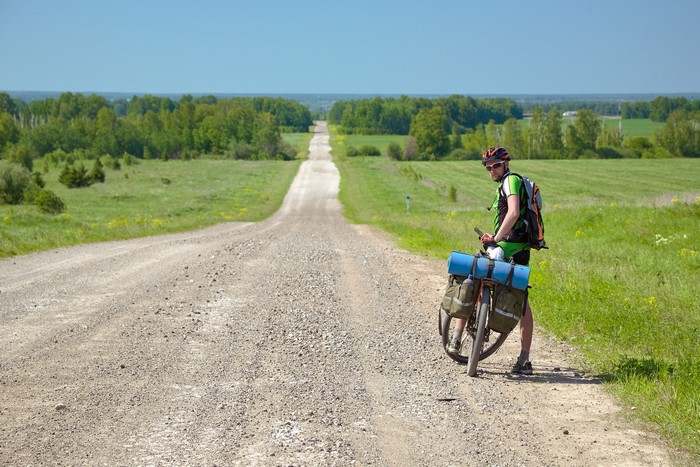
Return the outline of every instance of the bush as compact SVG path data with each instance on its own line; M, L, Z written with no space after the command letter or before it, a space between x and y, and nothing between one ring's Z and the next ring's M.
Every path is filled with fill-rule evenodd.
M98 157L94 162L91 170L88 176L91 182L90 184L99 183L104 183L105 179L105 174L101 160Z
M450 185L448 193L448 198L451 200L449 201L456 202L457 200L457 189L452 185Z
M635 136L624 140L623 146L637 157L641 157L643 153L652 150L654 146L652 142L648 138L640 136Z
M671 152L666 149L661 147L655 146L649 150L642 153L641 157L647 159L657 159L668 158L672 158L675 156Z
M353 146L352 145L348 145L345 151L346 158L347 157L354 157L359 155L359 150Z
M460 148L454 150L442 160L481 160L481 154L479 151Z
M252 145L245 143L240 143L236 141L231 141L226 152L226 157L233 159L237 159L248 160L253 159L254 155L257 153L257 149Z
M32 146L25 144L11 145L6 151L6 159L10 161L15 162L25 167L30 171L33 169L33 160L38 158L38 153Z
M45 188L45 183L40 173L35 171L31 176L31 180L29 185L24 191L23 198L25 203L31 204L35 203L36 198L41 189Z
M41 212L49 214L59 214L66 209L65 203L52 191L45 189L41 189L36 196L35 203Z
M377 147L370 145L363 145L360 149L359 151L359 155L364 156L381 156L381 152Z
M71 167L67 163L59 176L59 182L68 187L69 188L78 188L90 186L93 182L86 169L82 163Z
M601 158L606 159L620 159L625 156L621 148L607 147L599 147L596 151L600 156Z
M388 145L386 155L389 159L394 160L402 160L404 156L400 144L393 142Z
M282 156L283 160L292 160L296 159L298 151L294 145L287 141L282 140L278 147L278 155Z
M121 169L121 165L120 160L116 158L108 155L106 155L102 157L102 162L104 166L113 170L117 171Z
M418 152L417 143L415 137L411 136L407 136L406 139L404 156L404 160L409 161L417 159Z
M0 201L9 204L21 204L24 198L24 193L31 183L31 173L27 168L20 164L2 160L0 160Z

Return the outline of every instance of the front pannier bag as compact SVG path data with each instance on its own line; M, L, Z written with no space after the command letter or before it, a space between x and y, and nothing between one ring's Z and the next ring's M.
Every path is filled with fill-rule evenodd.
M497 284L494 293L494 302L489 315L489 328L500 333L508 333L512 331L518 323L522 315L527 298L527 289L523 290L516 289L502 284Z
M462 319L469 319L474 309L479 289L479 282L462 276L450 275L449 281L445 293L442 304L442 308L447 314L453 318Z

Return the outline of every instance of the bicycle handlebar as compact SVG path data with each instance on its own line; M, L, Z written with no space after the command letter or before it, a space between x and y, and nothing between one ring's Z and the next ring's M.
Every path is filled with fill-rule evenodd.
M474 227L474 230L477 234L479 238L480 241L484 234L478 227ZM488 246L497 246L499 245L495 242L489 242L491 243L486 243L483 245Z

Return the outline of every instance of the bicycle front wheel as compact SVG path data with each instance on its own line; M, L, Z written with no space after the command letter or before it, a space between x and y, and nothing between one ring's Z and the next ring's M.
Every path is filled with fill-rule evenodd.
M446 314L444 310L440 309L438 323L443 348L449 357L455 361L462 364L467 364L471 353L473 340L476 333L476 316L472 316L467 324L461 334L461 345L459 350L454 353L448 352L448 346L452 336L456 332L455 327L457 320ZM492 330L486 330L482 344L479 360L483 360L496 352L502 345L508 336L506 333L499 333ZM474 315L477 315L475 310Z
M476 320L476 325L475 334L473 338L471 351L468 363L468 368L467 372L468 376L472 377L476 375L477 366L483 349L484 339L489 308L489 300L488 289L484 287L484 295L486 298L479 304Z

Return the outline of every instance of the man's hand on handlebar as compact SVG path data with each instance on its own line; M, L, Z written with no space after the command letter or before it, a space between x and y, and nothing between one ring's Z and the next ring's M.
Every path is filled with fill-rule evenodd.
M483 234L480 238L480 239L484 246L496 246L497 244L494 237L489 234Z
M494 237L488 234L483 233L479 228L475 227L474 230L477 234L485 247L490 246L497 246L497 244Z

